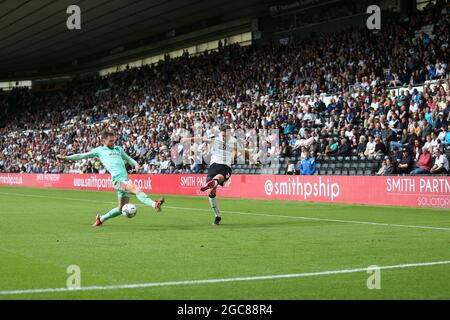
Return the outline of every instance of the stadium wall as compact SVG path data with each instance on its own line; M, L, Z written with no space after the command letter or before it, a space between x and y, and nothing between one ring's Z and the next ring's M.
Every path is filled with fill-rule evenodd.
M429 176L419 177L397 176L386 177L370 176L365 177L357 176L298 176L276 175L233 175L225 187L220 190L220 195L226 197L262 199L269 200L286 200L358 204L446 208L450 208L450 176ZM0 174L0 186L22 186L40 188L54 188L84 190L114 191L109 175L83 174L9 174ZM186 195L198 196L203 194L198 190L205 181L205 175L185 174L167 174L143 175L130 175L131 180L148 193Z

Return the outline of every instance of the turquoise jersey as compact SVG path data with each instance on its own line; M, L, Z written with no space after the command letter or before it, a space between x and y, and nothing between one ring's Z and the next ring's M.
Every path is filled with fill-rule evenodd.
M127 172L125 167L124 160L129 164L134 166L138 163L126 154L122 148L116 145L113 149L103 146L94 149L89 152L80 154L76 154L66 157L66 160L78 160L97 157L101 162L105 168L111 175L113 178L118 177L127 177Z

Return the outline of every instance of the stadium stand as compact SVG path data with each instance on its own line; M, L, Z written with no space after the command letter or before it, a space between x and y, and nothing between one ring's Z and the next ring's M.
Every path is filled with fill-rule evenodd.
M278 150L270 150L280 154L280 165L238 164L234 166L235 173L263 174L287 174L290 162L297 168L305 148L309 148L317 162L316 175L372 175L378 173L382 161L388 156L396 166L403 161L402 150L406 150L413 161L409 172L418 161L424 146L431 151L438 147L450 158L450 85L448 68L449 52L449 8L445 3L439 2L406 21L396 21L378 32L363 29L335 34L328 34L284 45L222 46L217 50L194 56L185 55L174 59L167 58L159 63L102 76L91 76L73 80L61 92L41 93L19 88L0 95L0 172L52 173L67 172L101 173L105 171L97 161L63 163L55 159L56 154L84 152L97 145L100 133L108 128L118 133L120 145L143 165L143 173L157 173L204 172L204 162L176 166L171 160L173 145L179 141L181 130L192 130L198 123L207 133L220 123L230 123L234 129L280 129L281 138ZM208 147L205 143L192 146L207 155Z

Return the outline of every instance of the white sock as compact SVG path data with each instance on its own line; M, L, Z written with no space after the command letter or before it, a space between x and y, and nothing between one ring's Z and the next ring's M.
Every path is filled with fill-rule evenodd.
M210 196L209 198L209 202L213 211L215 215L216 216L221 217L220 212L218 208L217 201L216 197L211 198Z

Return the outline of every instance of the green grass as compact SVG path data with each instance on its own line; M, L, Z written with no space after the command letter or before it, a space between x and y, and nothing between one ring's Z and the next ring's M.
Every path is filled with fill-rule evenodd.
M110 220L100 228L91 228L96 212L104 213L115 205L116 193L23 188L0 187L0 291L65 287L68 275L65 271L69 265L81 266L81 287L262 276L363 268L373 265L382 266L450 260L450 210L307 203L301 202L219 199L219 205L223 213L223 225L216 227L210 225L213 217L206 197L167 196L166 207L161 215L154 214L154 210L138 205L138 215L132 219L121 217ZM450 264L381 270L381 290L368 290L366 284L369 273L361 272L281 279L152 287L148 288L15 294L11 295L0 295L0 299L285 299L450 299ZM383 225L355 224L350 221L376 222L390 224L439 227L444 229L425 229ZM307 220L294 217L306 217L343 220L339 221Z

